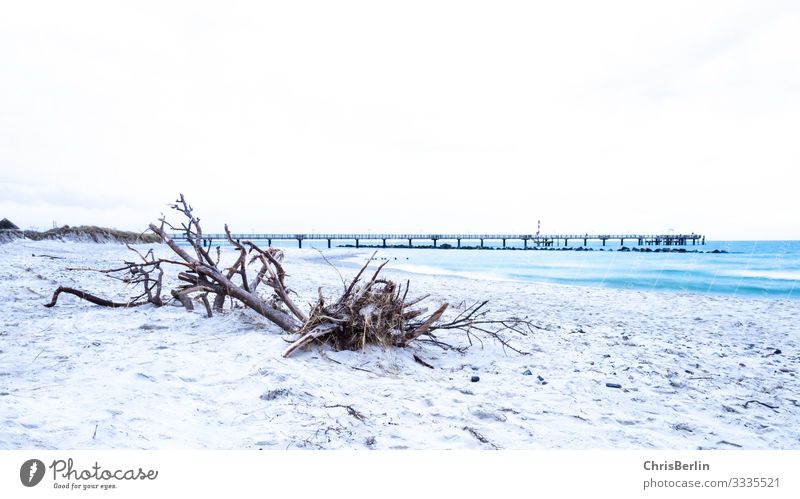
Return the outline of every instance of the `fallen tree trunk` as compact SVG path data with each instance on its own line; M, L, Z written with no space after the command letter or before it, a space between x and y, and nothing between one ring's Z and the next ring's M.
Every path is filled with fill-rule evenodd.
M121 308L149 304L160 306L165 302L161 296L163 271L162 264L182 267L177 277L181 284L170 291L172 298L179 301L189 312L193 310L192 296L202 301L208 316L222 309L228 297L261 315L284 331L301 335L282 353L284 357L290 356L299 349L316 342L329 344L336 349L360 349L369 343L401 348L422 337L443 348L454 348L435 337L434 331L456 329L466 333L471 345L475 332L490 336L518 353L524 353L510 346L499 334L502 330L525 334L531 331L531 322L519 319L493 320L486 318L485 300L466 308L450 322L442 321L449 304L441 302L433 313L426 315L427 309L420 305L429 295L407 299L410 286L408 281L404 285L382 278L381 273L388 261L378 266L368 281L362 278L374 257L367 261L349 284L342 279L343 292L336 300L326 300L320 288L317 301L306 315L291 299L282 262L283 252L272 248L262 249L250 241L234 241L226 224L225 230L229 244L239 253L235 263L227 268L220 268L220 250L217 246L216 261L210 254L210 243L205 247L199 220L181 194L179 198L171 207L187 218L179 227L171 226L163 216L160 225L150 224L149 229L178 256L180 260L156 259L151 249L145 256L130 247L141 259L141 263L128 262L121 268L96 271L116 278L128 284L143 285L143 292L125 303L108 300L74 288L59 287L46 307L53 307L61 293L67 293L101 306ZM181 231L191 250L186 249L175 241L166 228ZM261 266L252 281L248 281L248 264L258 262ZM256 292L262 282L275 293L269 299ZM213 308L208 298L209 293L214 293Z
M150 223L149 228L155 233L179 256L184 260L193 271L200 275L204 276L224 289L226 293L244 304L280 327L287 332L296 332L302 326L294 317L270 305L251 292L246 291L240 286L235 284L215 267L199 261L190 255L182 248L160 227Z

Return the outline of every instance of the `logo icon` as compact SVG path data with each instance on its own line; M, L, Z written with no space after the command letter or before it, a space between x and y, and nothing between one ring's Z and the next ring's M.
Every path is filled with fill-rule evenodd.
M20 471L20 479L23 485L27 487L33 487L40 483L44 476L45 472L45 466L43 462L37 459L30 459L22 464Z

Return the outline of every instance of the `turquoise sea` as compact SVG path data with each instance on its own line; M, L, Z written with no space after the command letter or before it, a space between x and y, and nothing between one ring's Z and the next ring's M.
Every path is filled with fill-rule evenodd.
M619 242L608 241L606 248L598 242L578 251L557 246L551 249L521 250L522 243L509 241L509 250L498 249L499 241L486 241L487 249L375 248L337 249L336 245L352 245L354 241L334 241L334 249L328 250L326 242L306 240L303 248L316 248L329 253L334 259L353 263L364 262L375 250L379 259L389 258L396 269L428 274L451 275L483 279L528 281L674 292L688 292L782 299L800 299L800 241L708 241L703 245L637 247L627 241L622 252ZM277 247L297 248L295 241L273 241ZM674 250L686 249L685 253ZM464 241L465 245L476 243ZM655 251L666 249L670 252Z
M686 249L687 253L619 251L620 245L610 245L604 248L598 244L589 246L593 251L535 250L501 250L497 249L475 250L443 249L378 249L377 258L389 258L394 268L415 272L492 279L529 281L675 292L693 292L726 295L738 295L785 299L800 299L800 241L716 241L697 246L645 247L654 250L659 248ZM376 250L362 248L357 251L362 259ZM712 253L715 249L726 253ZM626 248L637 248L626 243Z

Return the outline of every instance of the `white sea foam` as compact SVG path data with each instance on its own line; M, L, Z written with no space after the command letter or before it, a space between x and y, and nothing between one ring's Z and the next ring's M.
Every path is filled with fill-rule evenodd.
M512 278L496 273L485 271L460 271L444 269L439 267L424 265L419 265L403 263L397 263L392 266L396 270L417 274L444 276L463 277L471 279L478 279L490 281L515 281Z
M724 273L732 276L739 277L758 278L774 280L800 281L800 271L770 270L733 270Z

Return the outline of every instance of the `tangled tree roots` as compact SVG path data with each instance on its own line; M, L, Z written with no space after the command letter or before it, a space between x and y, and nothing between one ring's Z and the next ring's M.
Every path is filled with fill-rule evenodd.
M412 308L428 296L406 301L410 283L403 286L378 277L385 263L377 268L371 279L362 283L361 278L368 266L368 261L345 290L339 299L327 306L320 288L318 301L312 309L308 318L298 332L303 335L284 352L284 356L289 356L297 349L316 340L326 341L339 350L358 350L369 344L377 344L387 346L405 346L411 341L430 330L433 324L439 320L449 305L444 304L426 318L420 319L428 309Z
M178 260L156 259L151 251L143 255L129 245L142 262L125 262L124 266L109 270L83 269L102 273L142 289L138 295L125 302L114 302L74 288L58 287L47 307L55 305L61 293L71 294L101 306L114 307L129 307L150 304L161 307L165 302L161 295L164 264L180 267L178 278L182 283L171 291L172 298L179 301L188 310L193 310L193 299L200 299L209 317L223 309L227 298L240 303L265 317L285 331L300 335L282 354L286 358L299 349L314 342L326 343L339 350L358 350L369 344L403 347L415 340L429 342L444 348L455 348L437 338L434 331L457 329L466 333L470 345L477 334L491 337L513 351L524 354L506 342L500 334L507 331L526 334L536 327L530 321L521 319L493 320L487 318L486 300L464 308L457 316L446 323L442 318L449 304L441 304L432 312L422 305L429 295L408 298L410 283L402 285L380 277L385 263L379 266L368 280L363 277L372 259L365 264L349 284L343 282L343 291L339 299L327 301L319 288L317 301L306 315L291 299L292 292L285 283L286 273L282 264L283 252L272 248L262 249L250 241L234 241L226 224L225 229L230 245L239 253L235 263L228 268L220 268L220 248L216 246L216 254L212 257L210 243L204 245L200 219L194 216L192 209L182 194L172 207L186 218L179 226L170 225L163 216L160 225L150 224L149 229L178 256ZM166 229L182 232L190 247L189 252L173 240ZM273 290L271 296L265 297L256 292L262 283ZM255 263L258 269L251 280L248 275L248 267ZM213 306L208 296L213 294Z

